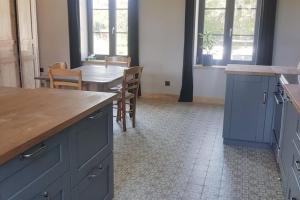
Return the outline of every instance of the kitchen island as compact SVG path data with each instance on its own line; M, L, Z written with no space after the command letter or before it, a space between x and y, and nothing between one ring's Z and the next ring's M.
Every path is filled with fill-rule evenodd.
M0 88L0 200L58 199L67 200L72 199L76 200L87 199L112 199L113 191L113 159L112 151L113 147L112 112L112 101L116 98L116 94L79 91L44 89L38 89L30 90L14 88Z

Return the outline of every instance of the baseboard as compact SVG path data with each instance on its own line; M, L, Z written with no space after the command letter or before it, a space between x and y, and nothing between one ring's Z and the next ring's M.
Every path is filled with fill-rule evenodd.
M149 99L159 100L163 101L178 102L179 96L180 95L166 94L148 93L144 93L142 96L142 98ZM194 101L193 103L205 104L214 105L224 105L224 99L209 97L194 97Z
M224 99L212 97L194 97L194 102L197 103L204 104L219 105L223 106L225 102L224 103Z

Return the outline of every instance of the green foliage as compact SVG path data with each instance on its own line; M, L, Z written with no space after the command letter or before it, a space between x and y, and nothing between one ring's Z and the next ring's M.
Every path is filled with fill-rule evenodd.
M203 32L205 33L199 33L199 35L203 42L202 41L202 46L200 47L208 53L206 54L211 54L211 51L216 44L216 42L212 33L208 32Z

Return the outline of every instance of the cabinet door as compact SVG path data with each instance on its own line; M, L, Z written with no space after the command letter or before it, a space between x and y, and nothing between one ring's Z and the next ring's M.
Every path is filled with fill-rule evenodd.
M98 166L91 170L83 179L77 186L76 185L72 191L72 200L111 200L113 196L113 158L112 153L110 156L103 161L98 164Z
M21 71L22 85L25 88L34 88L37 86L34 78L39 74L38 50L37 30L36 11L36 0L17 0L17 7L18 29L20 58L21 68L20 66Z
M268 86L269 78L262 76L253 76L233 75L229 75L227 81L227 89L225 110L224 125L224 138L229 139L245 141L250 142L264 142L264 125L266 114L268 91Z
M12 200L70 200L70 179L69 175L65 175L41 190L37 191L35 187L32 187L17 194L12 198L9 199Z
M279 162L280 168L283 176L284 185L286 185L286 177L290 177L291 167L293 163L292 161L293 159L293 150L294 146L293 142L293 138L296 133L297 130L298 114L291 102L285 102L283 112L283 128L282 126L283 131L281 135L280 144L280 158Z
M0 23L1 27L0 36L0 86L15 87L19 87L20 85L19 66L18 62L17 39L16 32L15 9L15 0L0 0Z
M300 200L300 190L298 182L295 178L296 177L291 177L291 178L289 186L288 200Z

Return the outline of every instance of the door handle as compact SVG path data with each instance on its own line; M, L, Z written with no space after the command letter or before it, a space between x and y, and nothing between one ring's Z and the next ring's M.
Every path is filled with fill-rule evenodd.
M263 104L266 104L267 102L267 92L264 92L263 99Z

